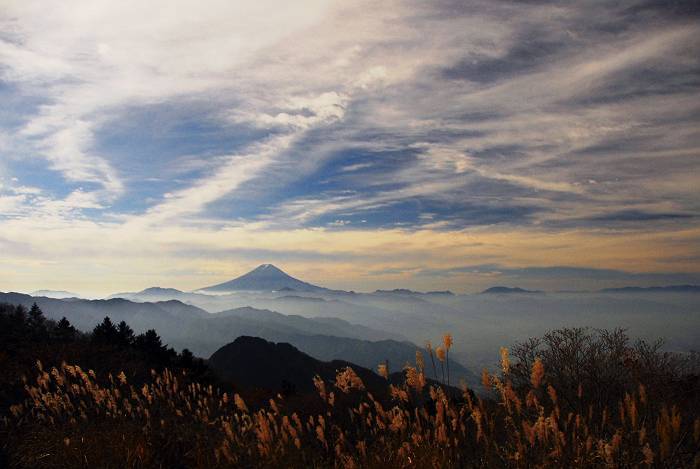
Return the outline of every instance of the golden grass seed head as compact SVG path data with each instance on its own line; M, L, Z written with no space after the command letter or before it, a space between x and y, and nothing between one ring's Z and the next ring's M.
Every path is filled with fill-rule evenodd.
M436 355L439 361L444 362L446 358L446 352L444 348L440 346L438 346L435 350Z
M453 343L453 339L451 334L447 333L443 335L443 345L447 351L448 350L451 348L451 347Z
M388 379L389 375L388 366L386 363L382 363L378 365L378 374L386 379Z
M504 347L500 347L500 351L501 367L504 375L505 375L509 374L510 370L510 364L509 353L508 348Z
M544 365L539 357L535 359L535 360L532 366L531 375L531 384L534 389L538 389L541 385L545 374Z

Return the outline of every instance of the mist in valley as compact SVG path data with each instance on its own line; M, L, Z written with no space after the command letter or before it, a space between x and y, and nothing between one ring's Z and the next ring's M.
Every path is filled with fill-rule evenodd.
M700 307L696 293L572 293L433 295L394 293L315 294L300 292L243 292L216 296L184 293L178 296L180 300L199 307L211 313L237 308L250 307L310 318L335 318L369 328L363 333L366 339L404 339L421 346L427 340L437 341L446 332L453 334L455 342L454 357L462 363L476 370L497 365L499 348L542 335L550 330L566 327L585 327L602 329L625 328L632 338L663 339L667 350L684 352L700 349ZM153 297L130 295L134 301L154 301ZM172 299L167 296L156 297L160 300Z
M358 292L326 289L294 278L272 265L264 264L247 274L222 285L188 292L170 288L152 287L139 292L121 292L99 300L58 297L4 295L4 302L30 304L36 301L48 315L57 319L65 316L83 330L90 331L104 316L127 321L137 331L156 328L168 344L178 349L187 348L205 359L220 347L242 335L254 336L277 342L287 342L321 360L345 359L372 369L386 360L397 370L414 360L416 350L425 348L426 341L438 343L447 332L455 338L452 354L458 376L473 385L482 369L497 367L499 349L560 328L625 329L632 339L663 340L665 350L684 353L700 349L700 311L697 288L627 289L584 292L543 292L501 287L490 288L481 293L457 294L447 291L423 293L404 289Z

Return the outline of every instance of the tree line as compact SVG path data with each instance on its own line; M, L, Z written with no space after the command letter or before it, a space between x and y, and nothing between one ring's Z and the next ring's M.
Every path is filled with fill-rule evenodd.
M30 308L20 305L0 304L0 361L11 359L20 360L38 355L33 360L43 355L56 362L68 358L84 358L87 362L93 356L101 356L106 364L127 366L138 361L141 369L149 367L158 370L166 368L176 369L180 368L192 370L199 374L205 374L207 370L204 360L195 357L190 350L184 349L179 353L164 343L156 330L150 329L138 334L124 321L115 324L108 315L89 332L81 332L65 317L57 321L47 317L35 302Z

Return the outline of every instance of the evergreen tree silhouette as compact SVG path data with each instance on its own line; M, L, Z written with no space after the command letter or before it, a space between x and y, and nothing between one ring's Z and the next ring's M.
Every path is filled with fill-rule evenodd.
M109 344L113 344L118 343L118 332L117 328L108 316L106 316L103 321L94 328L92 334L92 340L97 343Z
M185 368L192 368L194 363L195 358L193 354L189 349L186 348L182 350L179 359L179 365Z
M174 362L177 357L175 350L164 345L163 346L162 340L155 330L151 329L135 337L134 344L138 350L145 354L148 359L159 366L166 366Z
M36 303L33 303L28 315L27 324L31 331L34 337L40 339L45 339L47 335L46 319L42 311Z
M76 330L67 319L68 318L64 317L56 324L54 331L54 335L58 341L68 342L74 340L76 337L77 332Z
M121 321L117 326L117 341L119 345L125 346L129 346L133 344L135 339L134 331L125 321Z
M149 329L144 333L137 336L135 341L135 345L142 351L149 355L156 356L162 353L164 349L162 342L162 340L155 330Z

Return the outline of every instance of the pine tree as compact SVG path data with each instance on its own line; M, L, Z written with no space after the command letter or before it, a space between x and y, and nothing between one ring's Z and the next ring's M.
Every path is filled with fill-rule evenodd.
M173 348L169 348L165 345L163 345L162 340L155 330L151 329L136 337L134 343L137 349L146 355L147 359L159 367L163 366L167 366L172 363L177 359L177 354Z
M134 332L132 328L124 321L121 321L117 327L117 339L119 344L123 346L128 346L133 344L135 339Z
M188 349L186 348L182 350L182 351L179 358L179 365L184 368L192 368L194 361L194 356L192 352Z
M66 317L63 317L56 325L54 332L55 337L60 341L68 342L74 340L76 336L77 332L76 330L67 319Z
M92 339L94 342L108 344L114 344L118 342L118 332L117 328L108 316L106 316L103 321L94 328L92 334Z
M153 356L157 356L164 351L164 347L162 343L162 340L155 330L151 329L136 337L135 345L142 351L148 354Z
M41 339L45 338L47 334L46 319L42 311L36 303L33 303L28 315L27 324L35 338Z

